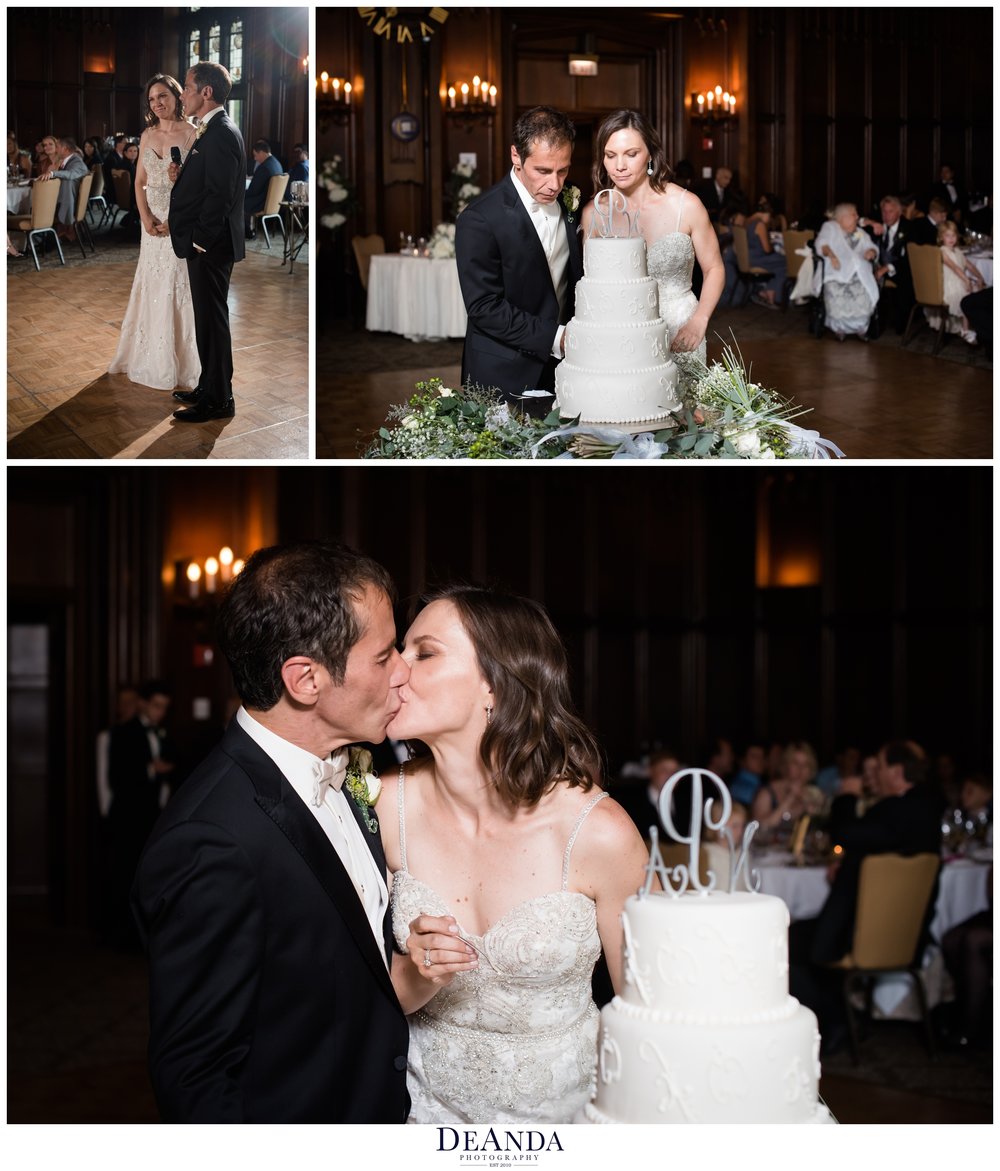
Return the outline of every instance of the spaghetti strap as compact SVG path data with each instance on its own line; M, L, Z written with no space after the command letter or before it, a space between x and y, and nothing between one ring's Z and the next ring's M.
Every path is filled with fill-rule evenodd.
M678 212L677 223L675 228L675 232L680 232L682 211L683 207L683 202L687 192L686 190L682 190L682 192L678 207Z
M407 863L405 837L404 794L404 782L405 766L400 763L397 791L397 800L399 824L399 838L401 869L407 871Z
M579 832L585 820L595 805L609 795L607 792L601 792L593 797L580 814L576 822L565 850L562 877L562 888L564 892L567 888L571 853Z

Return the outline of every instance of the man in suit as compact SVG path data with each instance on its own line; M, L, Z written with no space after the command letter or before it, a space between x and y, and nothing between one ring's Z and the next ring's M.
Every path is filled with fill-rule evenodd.
M875 272L880 291L879 318L884 329L891 320L897 334L903 334L915 298L909 264L906 253L907 244L915 242L914 235L920 233L914 229L913 222L904 218L902 201L896 195L885 195L880 202L881 223L862 219L858 224L865 229L878 246L878 257Z
M713 178L700 183L693 189L708 212L710 220L714 223L718 223L719 215L726 201L727 190L732 180L732 172L730 168L721 165L716 171Z
M927 215L909 221L910 229L909 242L924 245L938 243L937 235L939 226L948 220L948 207L946 201L936 197L930 200Z
M792 994L818 1014L825 1052L834 1052L846 1038L846 1022L839 994L840 975L824 967L849 953L853 937L861 864L868 855L891 853L910 855L926 852L937 854L940 849L943 802L929 778L924 750L909 740L886 743L879 753L875 803L860 817L857 813L858 800L862 795L861 777L844 778L830 812L829 833L833 843L842 847L842 859L832 877L830 892L817 919L793 922L789 937ZM925 934L931 916L937 887L929 902Z
M968 214L968 200L964 186L960 184L956 178L952 167L948 164L942 164L939 171L939 181L931 185L928 198L937 198L946 204L949 218L961 224Z
M74 140L70 136L56 139L60 161L58 167L49 171L37 181L44 181L58 179L63 180L59 190L56 213L56 222L60 225L57 230L59 235L69 240L75 240L76 205L80 182L89 172Z
M150 968L150 1067L154 1091L164 1120L184 1122L300 1122L403 1123L407 1117L407 1023L389 977L392 945L384 855L374 809L362 809L344 783L349 743L381 741L400 704L398 692L409 672L396 648L391 579L381 566L336 543L305 543L256 551L228 591L220 611L219 640L243 703L222 738L165 809L142 858L133 891L133 908L147 948Z
M289 184L296 182L309 182L309 174L308 144L297 143L293 146L292 155L293 164L289 172Z
M253 215L264 210L270 181L273 176L282 174L281 162L272 155L269 143L261 139L253 143L252 152L256 165L244 198L244 214L247 239L255 239L256 231Z
M573 314L575 285L582 275L582 255L578 235L579 209L570 207L575 187L562 194L572 155L576 127L566 115L542 105L521 116L515 126L511 150L512 170L504 179L471 203L456 220L456 253L460 283L468 317L462 368L462 381L500 390L518 409L545 416L551 408L552 398L520 400L525 390L554 391L556 365L563 355L564 325Z
M191 391L174 391L174 397L189 405L173 412L178 421L199 423L235 415L232 391L233 359L228 307L228 294L233 265L245 256L243 210L246 164L243 138L223 107L233 85L228 71L218 63L200 62L187 73L183 92L184 114L200 118L195 144L182 168L171 163L172 188L169 215L170 236L175 254L187 262L195 320L196 342L201 364L200 384Z

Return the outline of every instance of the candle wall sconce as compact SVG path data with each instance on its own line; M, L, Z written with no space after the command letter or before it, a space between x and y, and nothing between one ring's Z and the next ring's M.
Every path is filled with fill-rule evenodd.
M175 562L174 585L174 596L177 607L188 609L201 609L213 605L221 596L227 586L243 569L244 559L236 557L230 546L224 546L217 554L198 559L185 559Z
M727 91L720 85L702 92L691 92L691 120L700 124L703 130L707 131L715 127L720 127L724 130L732 128L736 121L736 96Z
M323 129L331 123L338 125L347 125L354 115L357 104L357 92L351 81L341 77L333 77L325 70L316 78L316 101L317 115Z
M444 112L448 118L457 122L464 122L469 130L476 121L488 122L495 117L499 95L497 86L475 75L471 82L459 81L448 86L444 101Z

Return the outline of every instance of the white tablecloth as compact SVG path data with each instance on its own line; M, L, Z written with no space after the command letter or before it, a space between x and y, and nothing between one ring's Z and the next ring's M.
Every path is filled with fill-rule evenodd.
M982 256L969 252L967 256L968 261L975 267L982 276L987 287L992 287L993 283L993 258L991 253L989 256Z
M465 337L467 319L458 279L456 260L435 260L393 255L372 255L368 279L367 328L401 334L414 341Z
M7 187L7 210L9 215L30 215L31 185L23 185L25 186Z

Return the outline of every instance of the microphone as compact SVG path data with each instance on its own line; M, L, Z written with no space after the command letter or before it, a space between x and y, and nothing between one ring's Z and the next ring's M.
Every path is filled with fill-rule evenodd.
M180 148L175 145L170 148L170 154L172 163L179 167L182 165L182 161Z

